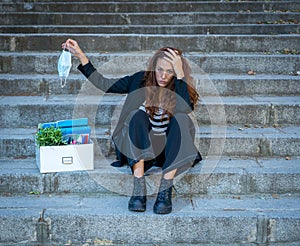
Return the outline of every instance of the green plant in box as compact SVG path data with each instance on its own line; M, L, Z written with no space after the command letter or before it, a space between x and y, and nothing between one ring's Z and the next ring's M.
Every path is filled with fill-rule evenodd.
M38 146L53 146L66 145L66 141L65 143L62 139L62 131L60 128L56 128L52 126L48 128L39 129L37 133L36 134L36 142Z

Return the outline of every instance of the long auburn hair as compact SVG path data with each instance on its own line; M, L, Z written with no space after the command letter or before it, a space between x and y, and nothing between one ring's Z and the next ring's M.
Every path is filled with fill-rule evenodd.
M176 48L170 47L163 47L158 50L149 61L148 67L144 77L144 84L146 88L146 105L145 107L147 112L150 116L153 119L159 108L162 108L168 115L170 119L174 111L176 104L176 96L174 91L175 89L174 81L175 77L172 78L169 84L165 87L160 87L156 80L156 76L155 72L157 63L159 58L163 58L167 55L164 53L170 49L174 50L177 54L181 56L184 75L185 80L187 84L190 99L193 105L197 103L199 96L195 88L195 83L193 78L191 75L191 70L190 66L188 62L182 55L182 51Z

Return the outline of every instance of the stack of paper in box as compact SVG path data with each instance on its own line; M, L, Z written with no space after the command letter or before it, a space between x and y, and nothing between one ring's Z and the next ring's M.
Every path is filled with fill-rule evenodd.
M38 129L42 129L52 127L61 128L63 137L63 141L67 143L68 144L86 144L90 143L91 128L88 124L88 118L79 118L81 119L77 119L59 120L61 121L42 123L38 124Z

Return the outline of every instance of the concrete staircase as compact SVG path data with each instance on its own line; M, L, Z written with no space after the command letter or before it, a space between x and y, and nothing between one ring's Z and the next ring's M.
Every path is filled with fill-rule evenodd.
M248 245L300 245L300 75L299 1L127 1L109 2L95 1L75 2L67 0L63 2L3 0L0 6L0 58L0 245ZM159 176L155 172L147 177L149 204L145 213L134 213L127 211L127 204L131 190L131 178L129 168L114 169L108 164L115 158L109 134L117 117L124 95L104 95L93 87L76 69L78 61L73 58L73 67L66 86L62 89L57 74L57 63L61 45L69 37L76 39L98 69L106 76L117 77L132 73L144 68L153 51L162 46L173 46L182 49L192 65L201 100L193 116L198 127L196 141L205 159L175 181L174 212L168 215L160 216L153 214L152 209ZM34 136L38 123L76 117L89 117L94 130L93 137L95 144L95 170L87 172L73 172L40 174L35 163Z

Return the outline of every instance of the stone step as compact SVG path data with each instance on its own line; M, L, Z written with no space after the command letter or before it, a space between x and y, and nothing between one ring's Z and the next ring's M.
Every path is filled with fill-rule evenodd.
M0 25L0 33L9 33L13 34L20 33L24 34L27 33L69 33L75 33L79 34L83 33L106 34L148 34L171 34L175 35L182 34L191 34L189 35L198 34L238 34L242 35L263 34L269 35L282 34L298 34L300 31L300 24L207 24L201 25L194 24L190 25L126 25L128 26L120 25L91 25L87 26L83 25Z
M99 0L87 0L86 3L92 3L105 2L120 3L133 2L139 4L144 3L144 1L140 0L119 0L115 1ZM49 3L53 2L53 0L33 0L32 3ZM1 2L6 3L15 3L22 2L19 0L4 0ZM163 2L182 2L182 0L164 0ZM206 3L213 2L218 2L215 0L201 0L200 2L208 2ZM63 2L69 3L68 2L80 3L82 1L77 1L67 0ZM161 0L152 0L148 2L161 2L163 1ZM189 2L198 2L200 1L198 0L189 0ZM286 0L273 0L273 2L277 2L284 1Z
M53 34L45 33L43 34L0 34L0 51L23 52L22 54L11 54L6 54L10 56L19 55L17 56L31 55L27 52L45 52L51 51L56 52L61 49L61 44L68 38L72 38L77 40L83 49L87 52L95 52L99 53L108 52L114 52L106 56L130 56L130 52L134 52L141 51L141 53L136 55L152 55L149 53L145 53L145 51L156 50L161 47L170 46L181 48L185 52L200 52L204 53L223 52L249 52L247 53L263 52L267 54L285 53L285 49L288 49L287 54L293 54L292 51L298 54L300 49L299 44L299 35L288 34L276 35L184 35L177 35L149 34L145 35L139 34L84 34L80 35L76 34ZM32 54L38 56L46 54ZM5 55L5 53L1 53L1 56ZM197 57L201 54L195 54Z
M188 198L178 196L173 198L173 213L164 216L153 214L152 207L156 197L149 197L147 211L143 213L134 213L127 210L128 197L120 196L95 195L91 196L87 195L35 195L1 197L0 217L5 223L0 233L3 244L32 245L48 244L53 245L162 245L234 245L298 245L300 241L300 234L299 225L300 221L299 196L281 196L277 199L270 195L262 196L242 196L238 198L232 196L224 197L196 197L192 196ZM45 210L43 223L38 221L44 209Z
M125 97L117 94L107 95L100 94L92 96L83 93L75 97L72 95L65 95L45 97L38 96L0 97L0 103L1 115L0 127L5 127L10 128L17 127L35 127L38 123L52 121L53 119L72 118L80 116L91 118L93 125L110 125L112 118L118 117L120 109L123 105ZM291 124L296 125L300 123L299 115L299 96L291 97L216 97L202 97L200 102L196 108L193 116L198 123L207 125L216 124L224 125L229 124L242 125L246 124L269 125L274 125Z
M250 157L240 158L228 157L207 156L207 158L189 170L188 172L177 177L174 182L176 194L181 196L190 195L226 195L230 194L235 195L273 194L279 194L300 193L300 178L299 157L295 156L288 160L284 158L258 158ZM95 158L95 169L91 171L76 171L40 174L36 164L36 159L0 159L0 193L13 194L29 194L29 192L55 194L53 193L66 194L89 194L109 194L130 195L132 191L132 175L129 167L115 168L109 165L115 160L110 158L99 159ZM156 193L161 176L160 168L153 168L146 173L147 191L148 196ZM119 183L123 183L122 187Z
M198 147L202 155L207 156L224 155L229 156L272 157L300 156L300 149L299 126L266 127L255 125L250 125L246 124L245 126L206 126L204 125L197 128L195 143ZM35 144L34 137L38 127L33 128L0 128L0 154L1 158L12 158L19 159L33 157L35 156ZM95 146L95 156L103 156L107 157L115 155L113 144L111 143L110 127L96 127L92 132L92 136ZM55 119L62 119L61 115L60 117Z
M102 25L106 24L113 25L158 25L163 24L163 25L176 23L180 25L191 24L211 24L242 23L248 24L263 23L276 23L280 22L287 23L299 23L300 15L296 12L232 12L200 12L196 11L190 12L180 12L130 13L83 12L52 12L46 11L48 12L4 12L0 17L0 22L3 25L45 25L49 24L58 25L78 25L79 23L83 25Z
M119 1L111 2L46 2L41 1L37 2L0 3L0 11L7 12L83 12L95 12L118 13L158 12L239 12L237 13L246 12L271 12L271 13L299 11L300 5L298 1L274 2L263 1L243 2L226 2L216 1L212 2L204 1L183 1L179 2L173 1L163 1L155 2L157 1L138 2L117 2Z
M191 52L184 55L190 61L193 71L197 73L219 73L242 74L247 74L248 70L253 70L257 74L281 74L288 75L293 74L300 70L299 56L291 54L248 53L207 53ZM57 63L60 53L60 48L56 47L57 52L46 53L28 52L18 53L20 52L0 52L0 69L1 73L19 74L29 73L40 74L57 74ZM87 55L97 69L104 74L131 74L141 70L146 69L147 63L152 54L150 52L139 52L117 53L87 53ZM79 73L77 69L78 61L74 59L71 73ZM156 50L163 45L160 45L154 39L151 45L156 47L152 50ZM85 46L85 43L81 38L81 42L86 50L92 51ZM176 40L175 46L180 47ZM187 42L185 49L189 50ZM111 45L107 50L113 49ZM57 42L58 47L61 43ZM64 37L60 40L66 40ZM160 43L163 41L157 41ZM103 47L103 50L107 49ZM150 40L148 40L150 45Z
M253 76L245 75L223 74L193 74L193 77L199 81L197 86L200 96L266 96L296 96L300 95L300 89L299 85L300 81L300 76L290 75L257 75ZM63 95L67 94L76 96L84 90L87 82L81 75L74 72L68 78L66 86L62 88L57 74L42 75L32 74L13 75L11 74L0 74L0 86L1 96L43 96L47 97L53 95ZM89 93L94 95L94 90ZM104 74L107 76L113 76L110 74Z

